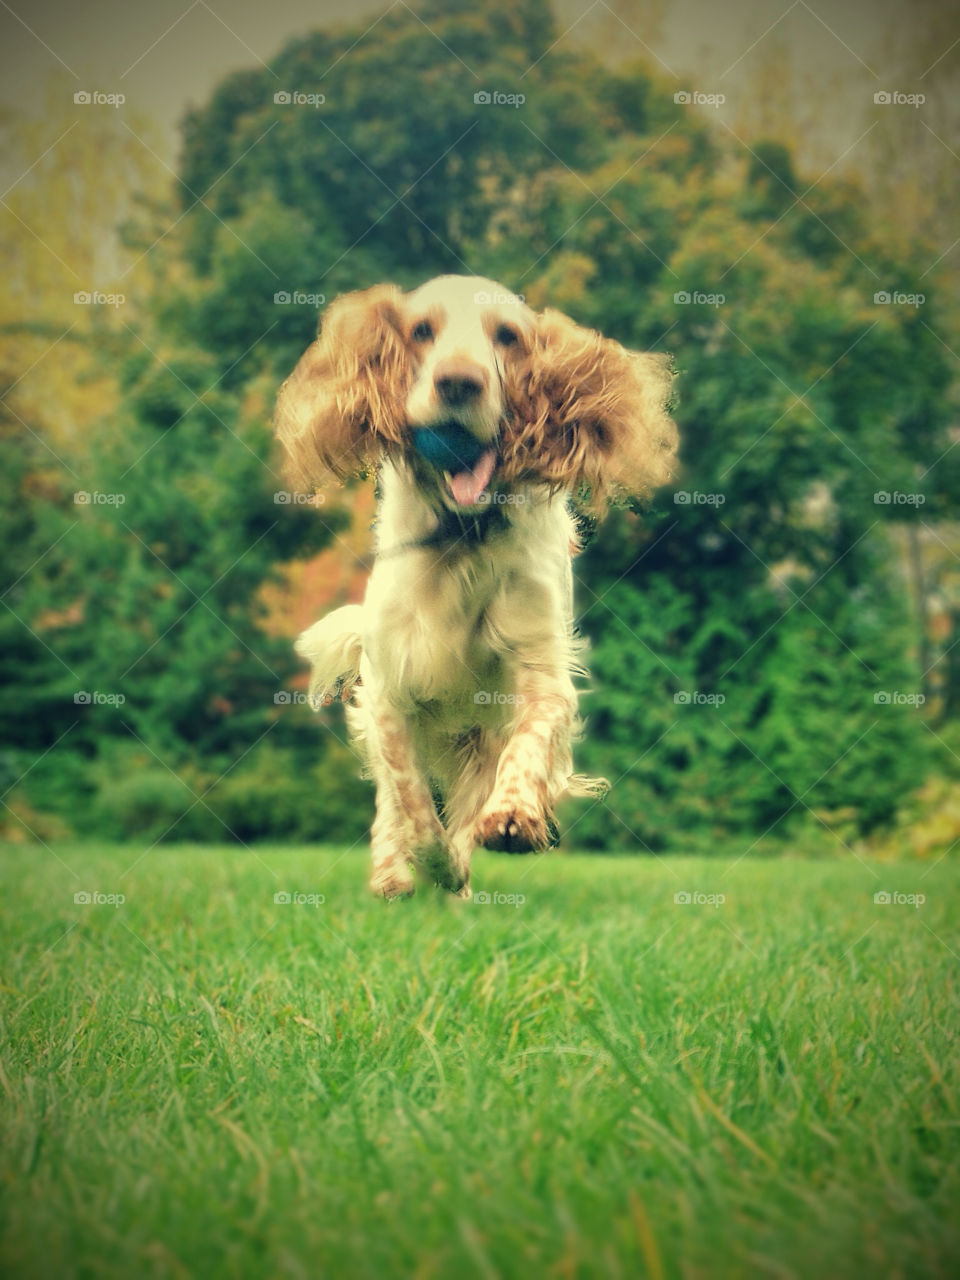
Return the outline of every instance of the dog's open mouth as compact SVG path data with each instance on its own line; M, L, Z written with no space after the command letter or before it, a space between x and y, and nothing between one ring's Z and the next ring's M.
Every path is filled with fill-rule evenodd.
M478 504L482 499L490 482L495 468L497 457L496 451L491 448L484 451L474 467L460 471L444 473L452 497L460 506L473 506Z
M496 467L497 450L480 441L458 422L450 422L430 427L415 428L412 433L414 449L435 468L442 473L450 495L457 504L465 507L478 505L483 499Z

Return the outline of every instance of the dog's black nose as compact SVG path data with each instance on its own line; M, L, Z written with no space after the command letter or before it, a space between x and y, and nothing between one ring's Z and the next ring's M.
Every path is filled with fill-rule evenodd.
M479 399L484 392L486 384L486 374L482 367L459 361L448 361L438 367L434 377L434 383L438 396L443 403L452 407L460 407L465 406Z
M441 399L447 404L454 407L466 405L480 396L482 389L478 382L469 378L448 378L436 379L437 389Z

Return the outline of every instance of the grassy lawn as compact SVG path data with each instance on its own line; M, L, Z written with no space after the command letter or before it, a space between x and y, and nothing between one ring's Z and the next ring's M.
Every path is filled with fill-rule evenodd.
M176 848L111 849L11 847L1 850L3 979L0 1090L0 1264L8 1276L389 1277L904 1277L960 1275L958 1080L958 879L956 866L788 860L720 862L548 855L540 859L479 856L474 884L495 900L460 904L429 891L392 906L367 899L365 857L329 850ZM873 903L876 890L925 895L923 905ZM125 895L123 904L73 902L80 891ZM276 891L324 896L323 903L274 903ZM674 902L682 892L725 896L725 902Z

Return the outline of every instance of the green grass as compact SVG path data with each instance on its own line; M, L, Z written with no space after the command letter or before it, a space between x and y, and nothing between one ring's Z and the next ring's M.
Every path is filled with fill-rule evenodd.
M117 849L9 847L2 851L3 1022L0 1085L0 1263L8 1276L145 1277L631 1277L949 1276L960 1272L958 1137L958 878L955 864L871 866L856 862L660 860L549 855L539 859L477 858L474 888L526 897L521 905L457 903L429 891L392 906L367 899L365 859L356 851L204 848ZM877 888L927 895L922 907L873 904ZM326 895L322 906L274 904L278 888ZM76 890L125 894L123 906L74 904ZM679 890L725 894L723 905L676 905Z

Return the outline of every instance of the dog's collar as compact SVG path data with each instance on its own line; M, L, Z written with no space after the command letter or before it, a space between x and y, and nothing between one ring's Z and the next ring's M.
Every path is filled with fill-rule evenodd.
M436 528L422 538L407 542L378 553L378 558L390 557L411 550L434 547L446 547L450 551L460 544L470 549L481 545L494 533L506 527L509 522L503 506L491 504L476 512L464 513L444 507L440 515Z

